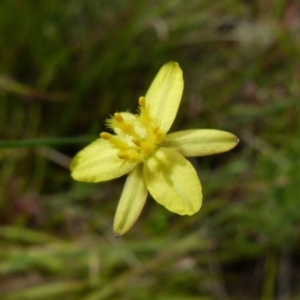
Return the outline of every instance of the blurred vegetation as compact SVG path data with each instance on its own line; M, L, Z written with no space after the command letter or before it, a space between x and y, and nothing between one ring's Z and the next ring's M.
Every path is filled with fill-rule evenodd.
M300 210L299 193L300 171L300 6L297 0L218 0L214 1L144 0L115 1L89 0L54 1L50 0L2 0L0 4L0 297L4 300L46 299L91 300L106 299L211 300L215 299L260 300L277 300L300 299ZM124 237L116 239L111 229L114 214L125 178L99 184L87 184L72 181L67 167L73 155L104 130L104 119L117 110L136 110L138 97L144 94L159 68L169 60L178 61L184 71L185 90L179 114L171 130L194 128L214 128L234 132L242 141L233 151L220 155L192 159L203 185L204 201L201 212L191 217L180 217L169 212L149 198L139 221Z

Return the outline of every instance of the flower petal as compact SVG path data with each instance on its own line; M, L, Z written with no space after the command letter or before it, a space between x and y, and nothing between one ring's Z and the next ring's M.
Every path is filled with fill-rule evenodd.
M130 172L126 181L121 198L118 205L114 221L114 231L117 237L127 232L132 226L135 223L141 212L146 200L148 192L144 181L143 170L143 165L139 164Z
M97 182L110 180L121 176L129 172L137 164L121 159L117 156L118 150L111 147L110 143L106 140L100 138L95 141L80 151L74 158L71 164L70 168L72 172L72 177L76 180L80 181L93 182Z
M171 211L183 215L191 215L195 213L200 209L202 202L202 195L200 182L196 172L190 162L181 155L171 149L159 148L153 155L148 158L144 165L144 173L146 185L153 198L159 203Z
M187 157L190 156L202 156L214 154L223 152L228 151L236 146L239 141L237 137L229 132L217 130L205 129L201 129L197 130L189 130L181 131L169 134L165 138L161 146L172 149Z
M182 71L177 62L169 62L162 67L154 79L150 87L147 92L145 97L146 101L146 107L149 111L150 117L157 121L163 133L168 132L176 116L181 99L183 91L183 78Z

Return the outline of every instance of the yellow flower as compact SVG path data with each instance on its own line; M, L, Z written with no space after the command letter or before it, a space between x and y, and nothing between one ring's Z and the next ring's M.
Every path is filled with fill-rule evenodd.
M90 182L99 182L113 179L129 173L118 205L114 222L114 231L117 236L122 235L130 229L139 216L147 198L148 191L157 202L173 212L182 215L192 215L199 211L202 203L202 189L196 171L191 164L184 156L203 156L227 151L231 149L238 143L238 139L232 134L224 131L206 129L188 130L167 134L176 116L183 92L183 81L182 70L176 62L169 62L162 67L155 78L145 96L139 98L139 113L135 115L128 112L115 113L113 117L107 120L107 125L115 134L102 132L99 138L78 153L73 160L71 164L72 177L76 180Z

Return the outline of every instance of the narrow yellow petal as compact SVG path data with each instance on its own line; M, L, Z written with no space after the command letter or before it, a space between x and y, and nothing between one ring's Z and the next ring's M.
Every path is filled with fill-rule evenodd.
M71 164L70 168L72 172L71 174L74 179L80 181L91 182L95 182L106 181L115 178L119 177L129 172L136 164L119 158L117 154L118 150L112 148L110 143L106 140L100 138L95 141L80 151L74 158Z
M202 203L202 194L200 181L195 170L189 161L187 160L181 155L170 149L160 148L144 163L144 173L146 185L153 198L159 203L171 211L183 215L191 215L199 211Z
M156 76L147 92L145 97L147 110L149 111L150 117L156 120L160 126L161 129L164 134L168 132L176 116L181 99L183 91L183 78L182 71L177 62L169 62L161 68Z
M118 205L114 221L114 231L117 237L127 232L133 225L135 223L141 212L146 200L148 192L144 181L143 170L143 165L139 164L130 172L126 181L122 195Z
M224 152L228 151L235 147L239 141L237 137L229 132L217 130L205 129L200 129L198 130L189 130L181 131L169 134L165 138L162 146L167 148L172 149L187 157L190 156L204 156Z

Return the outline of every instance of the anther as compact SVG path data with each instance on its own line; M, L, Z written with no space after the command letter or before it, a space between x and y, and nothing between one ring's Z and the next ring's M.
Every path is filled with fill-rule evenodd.
M100 137L106 140L107 140L111 139L112 135L111 134L106 132L102 132L101 134L100 132Z
M139 101L138 101L140 106L145 108L146 106L146 101L145 97L139 97Z
M126 160L130 162L138 162L143 160L143 156L141 154L134 151L128 151L130 152L124 151L119 151L121 152L117 152L119 153L117 154L120 159L122 159Z
M117 154L120 159L123 159L128 160L129 158L128 154L125 152L120 152Z
M139 139L133 138L132 137L132 141L135 145L140 147L141 145L141 143Z
M120 123L124 121L124 120L121 114L119 113L115 113L114 116L115 120L119 122Z

